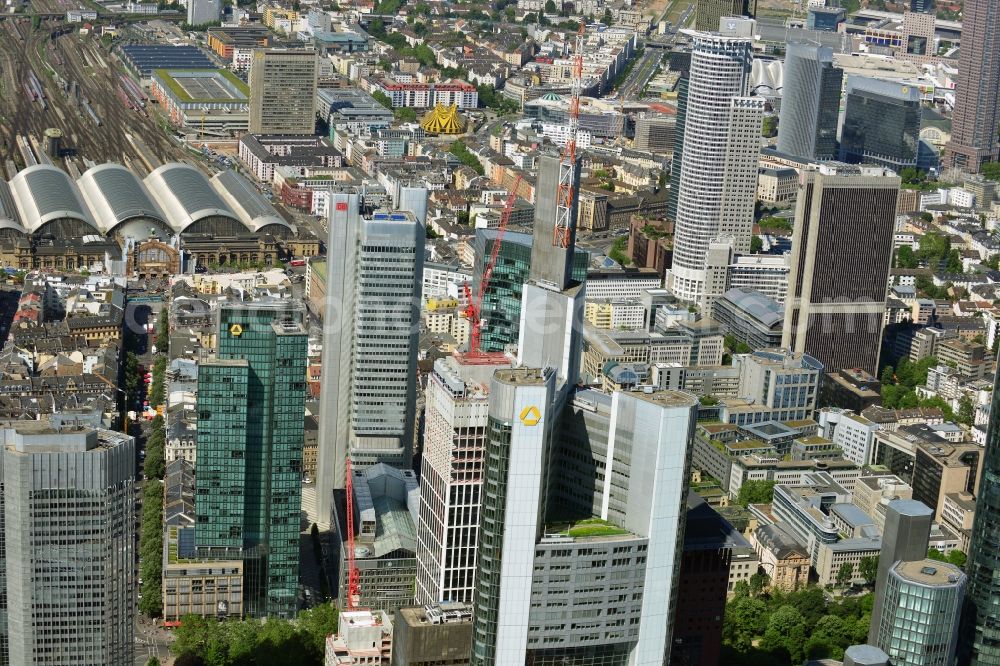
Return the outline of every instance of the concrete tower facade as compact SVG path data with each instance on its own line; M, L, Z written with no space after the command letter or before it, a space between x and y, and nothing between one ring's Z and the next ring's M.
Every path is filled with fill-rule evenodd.
M416 393L416 359L419 328L425 229L412 212L377 211L365 219L359 214L360 199L356 193L333 193L330 200L326 306L324 333L322 404L317 470L317 519L325 523L330 515L333 488L344 488L347 455L359 469L382 462L408 470L412 462ZM407 204L418 208L418 197L409 194Z
M944 165L959 167L974 173L979 172L982 163L997 160L999 150L997 128L1000 121L1000 4L994 0L966 0L963 6L962 25L962 38L951 139L945 150Z
M807 353L820 361L828 373L846 368L860 368L870 373L877 373L886 298L886 286L891 265L896 209L900 180L892 171L877 167L862 167L833 163L821 163L816 170L802 172L796 207L796 220L793 236L792 265L781 346L795 352Z
M130 666L135 660L136 569L135 448L133 439L120 433L79 426L50 427L47 423L29 422L0 430L2 473L2 541L4 586L0 598L0 612L4 618L0 662L12 664L107 664L111 666Z
M728 37L707 33L692 33L692 54L684 123L684 144L681 157L676 220L673 265L670 276L670 287L678 298L686 302L700 303L705 290L705 255L709 242L721 235L733 235L737 252L749 252L756 193L761 124L763 120L764 98L747 96L752 59L752 37ZM753 20L735 19L748 35L752 32Z
M490 380L495 371L511 365L504 357L470 358L456 356L436 360L427 387L420 492L417 557L418 566L416 599L419 604L431 604L443 601L470 603L474 592L488 415Z
M256 49L253 53L249 76L250 95L249 114L249 133L255 134L311 135L315 133L315 97L317 85L317 61L315 51L300 49Z
M836 145L843 71L833 66L833 49L812 44L794 42L787 45L783 89L777 148L782 153L812 160L832 160L836 155Z

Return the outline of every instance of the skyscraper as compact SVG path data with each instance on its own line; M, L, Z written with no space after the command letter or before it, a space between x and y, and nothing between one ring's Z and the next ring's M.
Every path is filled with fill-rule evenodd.
M322 403L317 476L317 518L324 523L329 520L333 488L344 487L346 458L349 454L355 466L363 467L382 462L408 470L412 462L416 393L416 366L425 228L411 212L376 212L369 218L360 217L358 194L337 192L331 195L327 264L326 309L324 332ZM408 204L417 207L412 194L407 198Z
M198 390L198 455L196 465L196 551L199 557L244 560L244 588L246 613L253 616L293 617L298 609L300 500L306 387L307 332L303 325L305 310L302 302L266 299L249 302L222 303L218 312L218 348L216 356L199 363Z
M253 53L249 76L250 97L249 130L252 134L310 135L315 133L315 97L317 85L317 61L315 51L301 49L255 49Z
M716 34L692 33L692 54L683 132L685 136L680 165L673 262L670 275L670 287L680 300L692 303L701 302L705 287L705 252L710 241L721 235L732 235L737 252L748 252L750 248L764 107L763 97L747 97L752 58L752 19L738 19L736 32L747 36L724 37Z
M995 415L1000 415L1000 383L995 378L991 409L992 417L989 421L982 478L976 499L976 509L966 570L968 577L966 604L963 610L961 638L959 642L959 663L971 666L1000 666L1000 601L1000 419Z
M570 397L561 417L539 407L555 394L552 372L520 368L496 372L491 389L478 574L474 603L473 664L483 666L506 664L663 664L670 650L687 501L690 444L697 400L694 396L666 391L606 394L580 390Z
M27 422L0 429L2 472L0 543L4 555L0 613L3 618L0 646L0 664L107 664L111 666L130 666L135 660L136 571L135 450L133 439L121 433L75 425L57 426L42 422Z
M836 145L843 71L833 65L833 49L813 44L793 42L787 45L784 69L784 83L777 143L777 148L780 152L805 159L826 160L834 159L837 149Z
M892 664L903 666L951 666L954 662L960 614L966 585L966 576L958 567L949 563L928 559L915 561L898 561L888 571L884 592L884 605L878 626L871 627L876 634L875 644L889 655Z
M221 3L217 0L189 0L187 7L187 23L192 26L200 26L219 21L221 8Z
M507 231L501 241L501 245L489 284L483 296L480 315L485 322L480 345L483 352L501 352L516 345L518 340L523 286L529 277L533 235ZM485 269L485 263L490 258L498 231L489 229L480 229L476 231L474 273L476 284L472 293L478 293L478 283ZM574 252L572 275L574 281L583 282L586 278L590 254L579 249Z
M962 23L962 37L951 139L945 150L944 165L959 167L974 173L979 172L982 163L996 160L998 156L998 143L997 128L1000 121L1000 4L994 0L966 0L963 6Z
M907 167L916 167L918 160L921 106L920 93L915 86L859 76L849 76L845 90L846 104L840 151L840 159L845 162L878 164L899 171Z
M719 30L720 18L728 16L755 16L756 12L757 0L697 0L694 26L696 30L706 32L714 32Z
M929 13L933 13L934 9L934 0L910 0L910 11L914 12Z
M899 562L913 562L923 560L927 551L934 511L923 503L915 500L895 500L888 503L886 510L881 549L879 555L879 564L877 573L871 624L869 634L869 643L876 646L883 611L886 607L885 592L890 570Z
M846 368L860 368L869 373L877 373L886 298L886 286L891 265L896 209L900 180L894 173L879 167L863 167L832 163L820 163L816 170L803 172L797 199L789 287L781 346L796 352L807 353L820 361L828 373Z
M436 360L427 384L420 494L417 555L417 604L428 604L444 601L470 603L474 588L488 416L489 382L495 370L510 367L510 362L504 356L468 359L457 355Z

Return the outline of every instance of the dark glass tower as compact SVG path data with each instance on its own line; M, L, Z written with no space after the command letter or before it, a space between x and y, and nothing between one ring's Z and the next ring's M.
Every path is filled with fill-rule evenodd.
M482 333L481 350L485 352L502 352L510 345L516 345L518 341L523 286L529 277L533 236L524 233L507 232L504 236L482 305L482 319L486 322ZM491 256L497 231L490 229L477 231L475 242L475 268L476 284L473 292L478 293L478 283L483 274L485 261ZM585 281L590 256L583 250L576 249L573 257L572 278L579 282Z
M294 617L297 609L302 455L304 441L305 385L308 334L303 326L304 307L300 301L267 300L244 303L228 303L220 306L217 356L199 364L198 395L198 457L196 465L196 548L199 556L209 558L240 558L245 561L245 607L250 616Z
M833 66L833 50L827 47L802 43L789 43L786 52L783 97L777 143L778 150L783 153L807 159L830 160L836 156L836 143L843 71Z
M988 430L983 473L976 501L976 510L967 565L968 584L959 645L959 663L968 666L1000 666L1000 390L995 378L990 422Z
M899 171L904 168L917 166L918 157L921 107L920 94L915 86L851 75L846 86L846 110L841 139L840 158L843 162L854 163L878 164Z

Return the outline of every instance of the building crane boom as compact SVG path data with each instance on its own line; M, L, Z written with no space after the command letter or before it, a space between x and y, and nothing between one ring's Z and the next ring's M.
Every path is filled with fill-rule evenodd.
M481 318L483 300L495 268L502 242L504 236L517 199L517 193L523 178L518 175L506 200L500 219L490 256L484 267L475 299L474 300L467 281L463 287L467 302L465 314L470 323L470 333L469 356L483 356L480 347L482 330L484 323Z
M353 481L353 472L349 456L346 461L346 477L345 481L346 493L347 541L347 556L348 580L346 605L348 610L356 610L360 602L360 577L355 560L355 537L354 514Z

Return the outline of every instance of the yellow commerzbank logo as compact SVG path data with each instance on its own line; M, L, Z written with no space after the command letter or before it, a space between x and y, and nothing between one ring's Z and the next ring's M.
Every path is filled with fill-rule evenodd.
M523 425L528 426L534 426L538 424L541 418L540 410L534 406L528 406L523 409L520 414L519 417Z
M229 330L230 334L235 337L239 337L242 334L243 330L242 326L239 324L232 324Z

